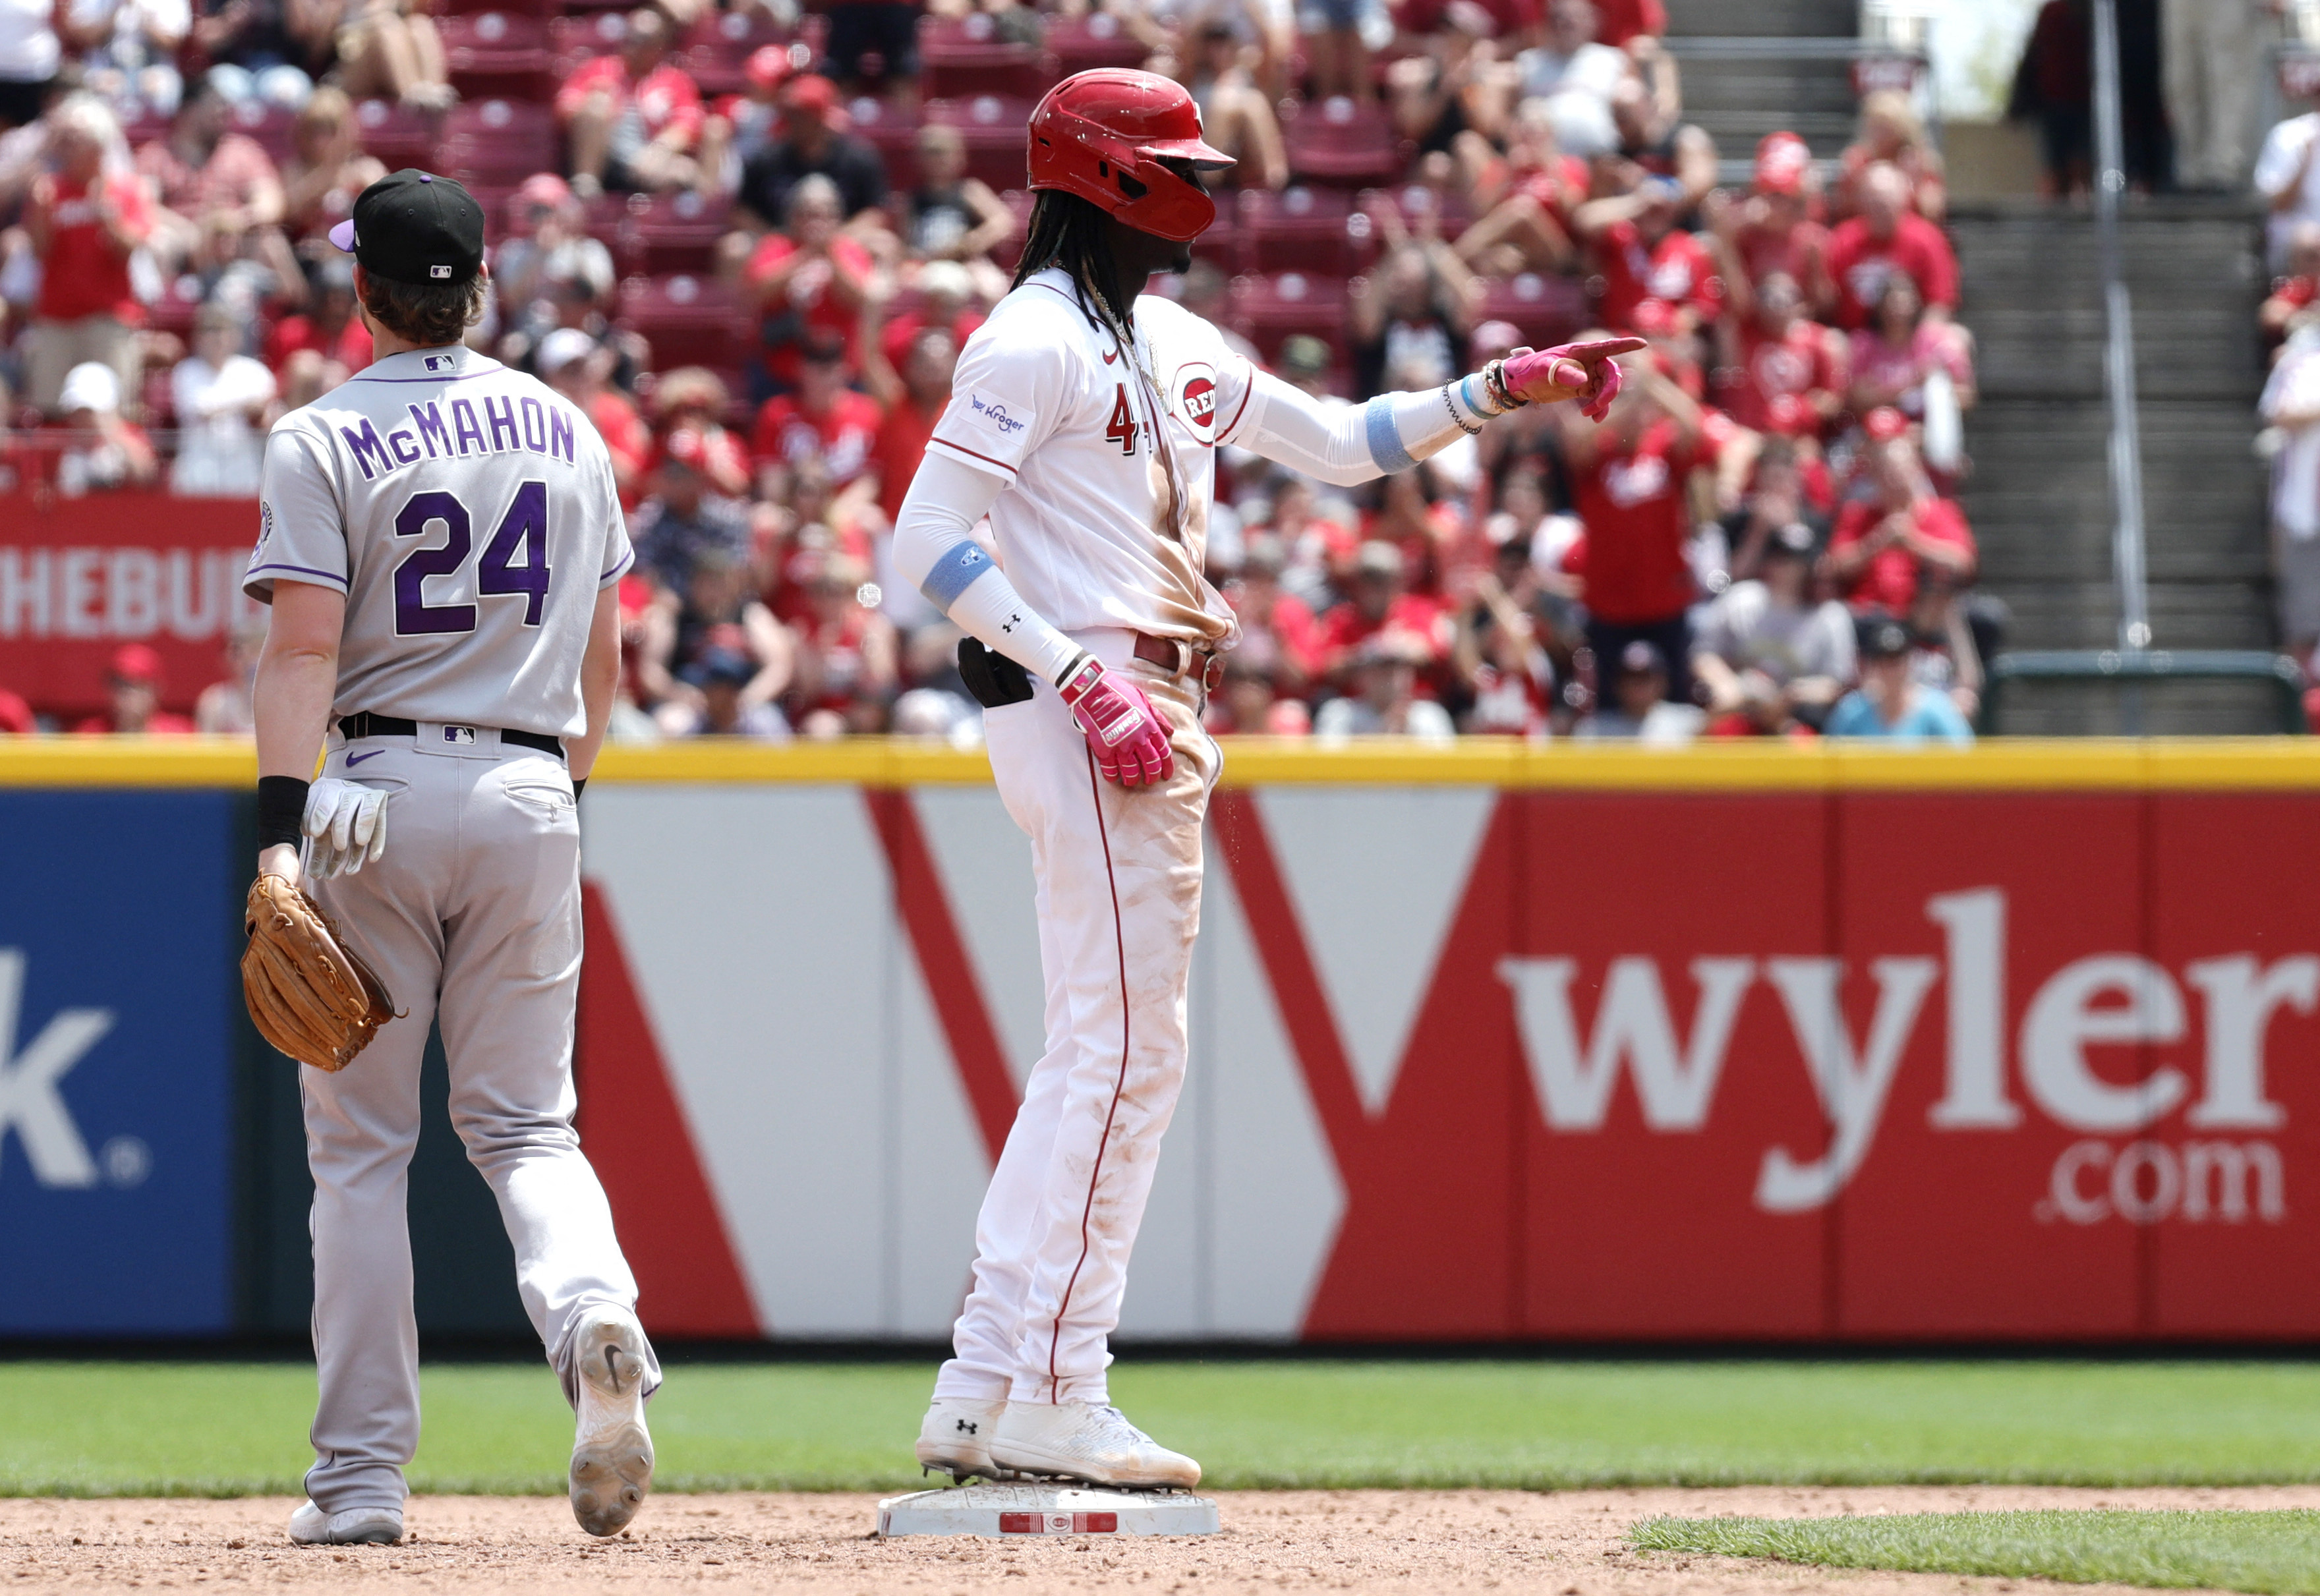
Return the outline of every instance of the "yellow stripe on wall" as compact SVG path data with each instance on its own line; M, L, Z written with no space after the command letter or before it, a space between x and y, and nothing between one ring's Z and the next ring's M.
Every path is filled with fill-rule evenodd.
M1482 785L1525 789L1684 791L1844 790L2320 790L2320 738L2155 739L1993 739L1969 750L1888 748L1862 743L1722 742L1674 750L1475 738L1445 748L1382 739L1329 749L1296 740L1228 739L1224 780L1230 784ZM595 769L605 783L847 784L877 787L981 784L991 779L983 754L907 739L856 739L840 742L780 746L701 739L666 745L608 747ZM249 787L256 778L255 751L247 739L49 737L0 739L0 787Z

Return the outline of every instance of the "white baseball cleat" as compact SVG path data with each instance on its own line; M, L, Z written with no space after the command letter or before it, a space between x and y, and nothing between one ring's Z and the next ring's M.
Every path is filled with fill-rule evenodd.
M1201 1471L1196 1461L1160 1446L1110 1406L1072 1401L1052 1404L1010 1401L988 1448L993 1464L1014 1474L1064 1477L1098 1485L1138 1489L1190 1488L1198 1484Z
M644 1415L645 1343L642 1329L633 1316L615 1308L594 1310L575 1332L574 1357L578 1395L576 1432L569 1474L569 1496L576 1521L591 1536L614 1536L631 1521L649 1490L655 1458Z
M403 1537L403 1520L400 1509L378 1507L351 1509L331 1513L308 1500L294 1511L289 1521L289 1538L301 1545L396 1544Z
M1004 1401L981 1401L936 1397L927 1413L914 1450L923 1470L938 1470L962 1482L970 1475L996 1480L1000 1475L990 1455L990 1443L1008 1403Z

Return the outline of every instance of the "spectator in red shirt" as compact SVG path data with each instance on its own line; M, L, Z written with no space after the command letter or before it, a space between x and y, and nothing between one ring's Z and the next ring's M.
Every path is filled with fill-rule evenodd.
M1860 181L1861 213L1834 229L1828 249L1829 270L1836 289L1836 324L1848 330L1865 326L1889 273L1906 270L1919 287L1929 317L1947 321L1956 309L1959 271L1954 254L1941 230L1911 209L1908 179L1890 163L1878 162L1869 167Z
M612 358L585 331L560 327L543 338L535 358L536 374L587 414L604 441L612 460L616 485L624 509L634 511L640 500L644 477L655 447L652 432L629 397L603 380Z
M663 374L651 396L656 431L664 451L675 433L684 431L698 438L700 452L693 463L712 493L736 498L747 497L750 486L749 450L742 438L722 424L731 402L725 384L704 367L685 367Z
M2260 310L2259 321L2268 345L2275 346L2283 341L2320 293L2320 223L2307 222L2297 223L2289 234L2285 275L2274 280Z
M899 642L892 622L861 601L869 572L854 558L835 551L809 548L793 557L784 576L803 600L792 627L796 639L794 676L789 691L790 718L802 736L817 739L882 730L900 685Z
M1524 270L1559 274L1569 268L1577 251L1569 231L1573 212L1586 200L1590 180L1586 163L1562 153L1556 141L1552 110L1543 101L1527 101L1518 108L1502 170L1485 172L1476 186L1476 198L1489 208L1459 237L1455 247L1461 258L1477 269L1508 276Z
M1569 407L1555 418L1574 508L1587 529L1582 567L1589 644L1599 664L1618 659L1628 643L1640 639L1653 643L1669 662L1669 697L1683 703L1690 701L1689 610L1698 593L1687 550L1693 528L1693 476L1713 469L1717 458L1701 407L1670 379L1629 356L1628 381L1605 423L1597 425Z
M865 381L871 397L884 413L871 446L871 465L878 478L878 505L890 527L922 459L926 445L947 406L959 346L947 328L937 325L920 328L903 354L898 371L875 340L865 339Z
M332 369L322 381L325 392L369 365L374 355L369 328L356 313L351 266L343 258L325 261L314 279L313 303L305 313L287 316L275 323L265 343L264 360L278 377L288 381L293 362L316 361Z
M1667 33L1668 18L1663 0L1593 0L1597 17L1596 41L1610 47L1626 50L1639 37L1656 39Z
M128 644L114 652L108 673L109 708L105 712L85 719L72 729L76 734L185 735L195 732L192 720L158 707L164 666L157 651L144 644Z
M1246 537L1239 572L1223 591L1242 623L1242 640L1233 657L1264 676L1275 694L1300 698L1319 669L1323 649L1319 623L1310 606L1281 585L1287 553L1280 538L1269 532L1255 532ZM1241 729L1254 730L1261 728L1252 723Z
M131 284L129 257L150 237L154 220L143 189L133 175L105 171L106 152L120 136L112 112L93 95L76 93L51 112L50 140L57 168L34 179L23 219L34 252L42 263L41 282L26 346L28 399L46 412L57 414L67 374L84 362L96 361L116 375L122 393L133 393L140 370L138 335L145 313Z
M1755 314L1745 320L1728 313L1718 324L1719 356L1724 365L1717 374L1719 402L1735 422L1758 432L1791 430L1775 423L1775 405L1783 397L1792 398L1810 413L1807 435L1819 439L1844 409L1846 386L1845 345L1840 333L1807 319L1799 286L1784 274L1774 273L1763 278L1755 295Z
M846 363L856 364L853 345L875 267L866 248L841 231L844 220L837 184L815 175L800 180L791 190L786 232L769 233L758 244L747 264L744 281L758 309L765 371L775 387L793 388L803 379L802 343L811 333L831 333L846 342Z
M1802 289L1808 312L1833 304L1835 291L1826 268L1827 230L1811 218L1818 195L1810 152L1800 137L1776 131L1759 143L1752 195L1735 204L1721 191L1712 192L1701 207L1726 295L1736 313L1745 318L1753 312L1754 284L1774 272L1785 273Z
M657 193L688 189L710 193L722 179L724 122L709 126L699 88L681 68L666 60L670 24L659 11L648 7L629 14L620 51L585 61L557 90L555 111L570 141L573 189L585 198L603 189Z
M1835 214L1843 219L1859 211L1858 186L1862 175L1873 164L1885 161L1897 167L1909 185L1913 209L1937 226L1946 220L1946 195L1944 163L1907 91L1882 88L1868 94L1862 102L1860 135L1843 153L1834 204Z
M888 365L899 370L921 332L934 328L948 331L955 345L961 349L986 318L974 304L974 280L966 268L955 260L929 261L919 272L916 286L922 298L918 310L886 315L883 304L874 308L864 328L882 327L876 337ZM866 338L862 351L866 373L870 352Z
M1825 562L1827 576L1853 611L1904 618L1913 612L1922 573L1935 573L1953 587L1971 582L1979 557L1969 528L1957 504L1935 494L1899 413L1882 410L1869 417L1867 454L1876 489L1875 498L1848 503L1839 512Z
M846 344L838 338L819 331L809 334L802 349L801 381L795 391L768 399L759 410L751 440L762 495L779 499L788 476L810 462L819 466L833 489L843 491L865 477L863 499L875 490L873 450L884 418L877 401L850 387Z
M1852 335L1850 353L1851 405L1862 416L1885 406L1896 408L1915 422L1926 419L1928 382L1937 371L1948 376L1954 406L1961 412L1971 408L1976 399L1970 338L1964 328L1926 316L1913 278L1902 271L1890 274L1872 309L1871 324Z
M154 244L170 261L184 261L201 271L214 270L237 258L261 259L276 273L287 247L277 230L286 213L286 195L273 159L254 139L231 127L231 108L213 80L204 77L192 83L166 138L147 143L136 151L135 167L160 201Z
M1339 691L1350 691L1357 651L1364 641L1390 628L1420 639L1427 647L1428 666L1440 665L1446 654L1449 639L1448 619L1437 601L1408 592L1407 560L1401 547L1381 540L1362 543L1355 558L1350 595L1322 620L1319 646L1323 673Z
M1575 231L1589 245L1595 274L1589 285L1596 298L1598 320L1613 333L1633 331L1636 307L1649 297L1665 301L1678 312L1680 331L1689 334L1714 319L1721 308L1723 286L1708 249L1698 237L1676 226L1683 202L1681 187L1672 179L1650 177L1632 194L1589 201L1574 217Z

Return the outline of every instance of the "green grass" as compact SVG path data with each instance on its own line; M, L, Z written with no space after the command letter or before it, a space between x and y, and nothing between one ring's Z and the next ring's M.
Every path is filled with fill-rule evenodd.
M2051 1579L2078 1582L2113 1582L2143 1586L2320 1595L2320 1511L2134 1511L2105 1510L1947 1513L1786 1520L1743 1519L1650 1520L1630 1531L1630 1540L1642 1548L1857 1568Z
M2320 1481L2320 1364L2021 1361L1953 1363L1146 1362L1131 1359L1113 1372L1114 1399L1159 1437L1200 1457L1218 1487L1376 1486L1546 1488L1636 1484L2032 1482L2092 1485ZM304 1465L314 1377L299 1364L0 1363L0 1494L226 1494L293 1492ZM917 1481L908 1455L933 1371L918 1365L678 1365L651 1409L664 1488L893 1489ZM554 1378L542 1365L429 1365L422 1374L426 1424L411 1480L419 1491L560 1492L570 1422Z

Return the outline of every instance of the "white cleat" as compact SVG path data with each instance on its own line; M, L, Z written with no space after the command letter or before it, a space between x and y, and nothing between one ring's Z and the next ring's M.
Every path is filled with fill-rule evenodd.
M927 1413L914 1450L923 1470L937 1470L949 1474L956 1483L975 1475L988 1480L1001 1477L990 1455L990 1442L1009 1403L1004 1401L981 1401L936 1397Z
M403 1520L400 1509L377 1507L350 1509L331 1514L308 1500L294 1511L289 1521L289 1536L295 1544L309 1545L396 1544L403 1537Z
M1014 1474L1068 1478L1097 1485L1137 1489L1192 1488L1199 1483L1201 1469L1196 1461L1162 1447L1127 1420L1116 1408L1084 1402L1041 1403L1010 1401L988 1448L993 1464Z
M583 1529L597 1537L615 1535L630 1523L648 1493L655 1459L644 1414L645 1342L641 1328L632 1315L613 1309L594 1310L575 1333L574 1356L578 1395L576 1432L569 1474L569 1495L575 1519Z

